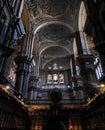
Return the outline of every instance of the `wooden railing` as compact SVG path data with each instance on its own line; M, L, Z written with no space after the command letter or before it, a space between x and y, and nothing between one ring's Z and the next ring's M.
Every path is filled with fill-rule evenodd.
M6 88L2 86L0 86L0 130L30 130L30 121L28 115L28 110L25 106L23 102L21 101L16 97L10 94Z

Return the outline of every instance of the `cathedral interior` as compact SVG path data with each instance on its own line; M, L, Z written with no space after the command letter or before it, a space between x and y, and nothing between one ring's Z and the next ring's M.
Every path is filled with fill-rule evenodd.
M0 0L0 130L105 130L105 0Z

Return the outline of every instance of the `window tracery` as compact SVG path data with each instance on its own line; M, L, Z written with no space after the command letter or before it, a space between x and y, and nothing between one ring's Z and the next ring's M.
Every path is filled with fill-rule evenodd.
M58 66L58 64L54 63L53 65L48 67L49 71L51 71L51 72L47 74L47 84L64 84L64 74L61 72L63 68L63 66Z

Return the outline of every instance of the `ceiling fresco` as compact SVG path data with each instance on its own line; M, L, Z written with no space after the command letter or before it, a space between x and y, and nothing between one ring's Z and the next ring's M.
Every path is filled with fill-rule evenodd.
M66 62L70 63L68 62L70 61L66 60L73 52L73 34L78 31L78 19L79 11L81 0L31 0L27 0L27 4L29 11L30 16L30 20L32 27L32 29L36 32L35 35L35 40L37 44L39 56L40 56L40 68L44 68L41 66L45 66L56 60L57 61L59 61L63 59L63 64ZM34 30L40 27L37 31Z
M78 29L78 14L80 6L81 0L30 0L32 1L28 0L27 1L27 5L30 13L32 25L38 26L38 25L43 23L47 21L51 21L53 20L57 21L61 21L68 24L69 25L73 27L74 31Z
M48 39L52 39L53 41L58 40L64 38L70 37L71 34L70 29L67 28L67 27L60 25L56 24L53 24L49 25L41 29L38 33L38 34L40 38L41 41L43 38Z
M66 10L68 6L69 3L68 0L60 0L60 3L59 0L39 0L38 3L39 7L43 13L48 15L53 16L53 17L62 15Z

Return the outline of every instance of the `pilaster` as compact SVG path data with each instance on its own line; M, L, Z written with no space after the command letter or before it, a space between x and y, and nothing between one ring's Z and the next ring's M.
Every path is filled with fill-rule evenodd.
M38 77L36 77L36 76L31 74L30 79L29 87L28 92L29 92L28 99L30 103L31 101L32 100L36 100L37 96L37 87L38 81Z
M86 38L84 32L77 32L76 34L76 38L77 42L76 42L78 50L78 55L76 60L79 62L80 66L80 74L82 79L83 85L83 90L86 96L88 96L94 88L94 92L95 94L95 89L94 84L96 84L96 77L94 64L95 58L95 56L90 53L87 43Z
M77 58L81 66L81 76L82 76L84 80L83 81L83 86L84 84L86 94L90 95L91 93L91 96L95 96L94 95L97 91L95 87L95 86L97 82L95 71L94 60L95 62L95 57L92 55L79 55ZM93 95L92 93L93 91Z
M21 95L22 93L22 95L25 101L27 99L28 91L29 80L31 71L31 66L32 58L31 58L24 56L17 56L15 59L15 61L17 65L16 80L16 86L15 87L16 91L18 91Z

